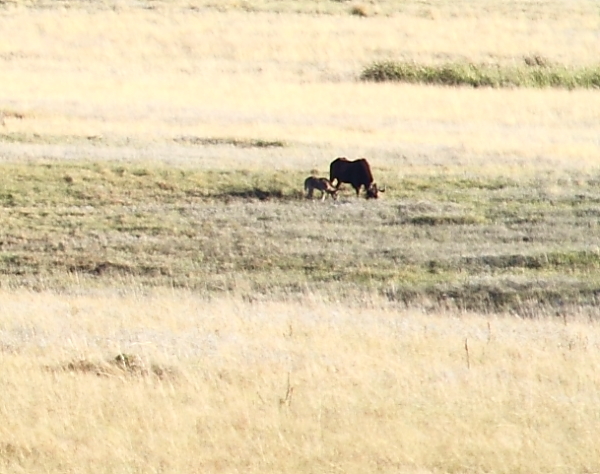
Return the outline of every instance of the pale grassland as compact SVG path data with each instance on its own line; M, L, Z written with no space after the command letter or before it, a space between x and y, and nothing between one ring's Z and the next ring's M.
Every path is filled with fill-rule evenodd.
M598 388L600 329L573 308L558 318L529 319L401 309L363 290L343 301L311 291L289 298L252 295L253 281L235 275L234 293L206 300L186 291L146 290L124 277L115 276L112 289L82 290L74 280L72 293L0 291L0 472L146 473L151 472L406 472L587 473L600 471ZM414 175L416 188L422 175L540 175L540 202L554 206L553 198L572 190L584 201L592 227L577 227L568 211L551 243L571 235L564 252L579 250L577 236L586 233L585 250L592 247L596 200L594 187L599 151L600 95L595 91L481 90L359 83L360 70L372 61L386 59L436 63L454 60L511 64L532 53L566 65L596 64L600 18L596 1L399 1L361 2L227 0L180 2L4 2L0 11L0 158L6 161L97 160L160 161L205 170L324 170L335 155L368 156L378 177ZM105 236L95 227L105 215L90 204L64 213L65 228L90 214L99 218L85 235L53 233L61 224L66 203L51 211L19 199L44 199L43 177L34 181L35 194L15 195L16 209L24 228L6 230L5 246L22 243L29 253L14 264L45 262L51 252L92 239L89 252L102 253ZM282 140L287 146L274 149L184 145L173 141L181 137ZM425 243L444 253L448 241L475 248L439 227L424 228ZM169 225L174 214L160 215L157 197L149 193L148 211L129 223L136 228L150 215L152 228ZM503 255L523 253L523 240L510 240L510 224L498 222ZM423 203L421 195L379 209L442 208L435 193ZM199 229L210 206L196 203L176 208ZM240 244L224 225L222 239L210 239L210 228L198 234L217 249ZM357 250L386 249L375 238L356 233ZM28 221L39 212L60 217L51 228ZM525 206L509 192L499 206L514 206L516 220ZM111 363L119 353L143 361L134 368ZM300 237L322 234L312 226L298 231ZM367 204L351 202L350 212L359 215ZM349 14L353 5L364 9L365 18ZM556 229L551 212L543 229ZM139 203L115 211L118 217ZM188 210L197 204L201 220ZM275 206L278 215L297 216ZM586 181L583 193L573 181ZM235 214L238 204L220 212ZM281 268L283 279L295 276ZM447 240L433 240L437 231Z
M598 154L599 95L594 91L477 90L398 85L360 84L357 79L362 68L373 60L398 59L428 63L455 60L509 64L522 61L525 55L538 54L560 64L596 64L600 18L593 1L572 2L462 2L406 2L401 9L392 2L364 3L381 11L365 18L349 15L350 2L224 2L218 10L213 2L183 3L153 2L150 9L119 4L65 2L66 8L5 7L0 16L0 31L11 40L0 43L0 65L3 71L0 107L6 114L1 133L26 139L36 133L49 142L66 146L53 152L61 156L88 153L67 143L75 136L103 136L109 143L142 147L136 156L165 158L182 152L178 147L160 150L178 136L247 138L284 140L291 145L278 156L279 162L293 160L296 168L312 167L316 155L326 163L335 155L368 154L385 165L398 166L398 158L405 157L404 164L429 168L433 165L481 166L493 161L494 165L531 162L533 158L552 168L595 165ZM215 166L240 164L233 150L221 150ZM2 144L0 149L7 158L20 154ZM313 13L301 15L293 13L298 10ZM206 151L196 149L196 157Z
M0 328L2 392L0 407L1 472L348 472L475 472L522 473L597 472L600 468L598 390L600 330L596 324L570 315L568 319L521 320L505 317L441 314L432 315L399 309L372 297L332 304L310 293L302 300L252 303L236 298L205 300L186 292L143 294L130 289L120 296L110 292L81 295L16 292L1 292ZM138 356L149 366L160 367L162 376L114 369L95 374L119 353Z

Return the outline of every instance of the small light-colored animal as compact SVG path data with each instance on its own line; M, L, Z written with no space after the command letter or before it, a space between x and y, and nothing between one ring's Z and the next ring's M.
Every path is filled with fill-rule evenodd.
M305 179L304 185L304 189L306 193L306 198L312 199L315 190L321 191L321 200L324 201L328 193L335 200L337 199L338 189L332 186L331 182L327 178L321 177L311 176Z

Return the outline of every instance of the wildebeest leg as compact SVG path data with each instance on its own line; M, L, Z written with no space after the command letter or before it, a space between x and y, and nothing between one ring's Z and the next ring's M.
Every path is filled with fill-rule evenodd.
M353 185L354 188L356 192L356 196L359 197L360 190L361 186L360 185L358 186Z

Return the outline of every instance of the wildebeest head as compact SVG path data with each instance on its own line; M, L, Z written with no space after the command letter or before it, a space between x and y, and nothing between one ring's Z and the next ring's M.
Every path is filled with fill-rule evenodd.
M385 192L385 187L379 188L378 187L376 183L372 183L366 190L366 198L369 199L377 199L380 192Z

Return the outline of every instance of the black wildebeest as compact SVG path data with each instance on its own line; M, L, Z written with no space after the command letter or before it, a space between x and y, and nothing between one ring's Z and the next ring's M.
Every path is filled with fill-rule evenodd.
M339 157L330 163L330 181L336 188L340 187L341 183L349 183L355 189L358 198L361 187L364 186L366 193L366 198L377 198L379 192L384 192L386 189L378 189L374 181L368 161L363 158L351 161L344 157Z

